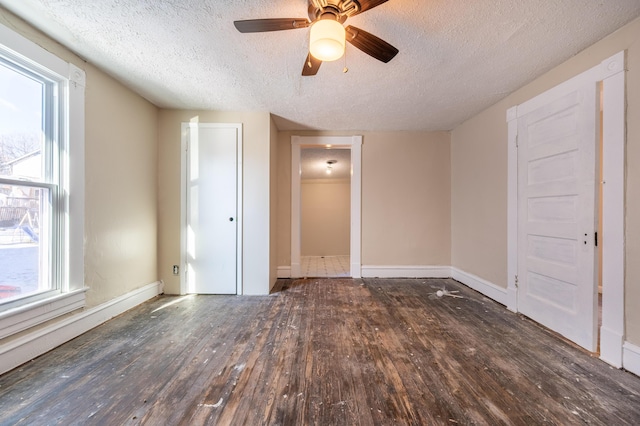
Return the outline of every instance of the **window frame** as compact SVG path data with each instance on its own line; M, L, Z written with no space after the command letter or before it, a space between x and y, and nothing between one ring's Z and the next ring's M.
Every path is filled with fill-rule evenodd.
M64 248L64 241L63 237L64 225L60 220L61 209L60 172L59 162L61 150L65 149L65 142L60 130L65 128L61 120L67 113L64 94L65 78L52 74L50 70L35 67L23 58L16 58L16 54L8 53L0 46L0 64L15 73L41 84L42 127L43 133L40 149L41 163L41 177L32 179L26 179L0 176L0 184L45 190L49 193L45 198L41 192L40 210L49 212L45 217L47 233L40 240L39 250L40 258L40 274L45 275L48 282L48 288L20 297L8 301L0 300L0 312L29 303L56 296L62 292L62 275L59 266ZM48 197L48 206L43 204ZM42 268L43 261L47 268Z
M0 54L6 60L55 83L57 88L49 99L53 102L45 109L58 111L52 117L49 113L45 126L51 126L57 140L57 147L50 157L52 162L44 167L55 177L52 183L41 181L26 181L21 183L28 186L45 187L59 194L51 193L53 201L50 207L53 211L51 227L51 245L56 244L57 255L51 259L50 275L57 288L0 304L0 339L85 306L84 263L84 132L85 121L84 107L86 76L83 70L51 53L12 30L0 24Z

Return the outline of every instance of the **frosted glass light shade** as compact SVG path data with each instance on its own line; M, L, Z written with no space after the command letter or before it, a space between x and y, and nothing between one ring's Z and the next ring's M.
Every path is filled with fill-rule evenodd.
M321 61L334 61L343 56L345 48L345 30L341 23L334 20L324 19L316 22L311 26L310 33L310 54Z

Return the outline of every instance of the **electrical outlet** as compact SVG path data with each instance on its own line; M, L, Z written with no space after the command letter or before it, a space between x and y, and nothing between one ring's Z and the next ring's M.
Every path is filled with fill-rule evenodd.
M173 274L175 275L179 275L179 266L177 265L173 265Z

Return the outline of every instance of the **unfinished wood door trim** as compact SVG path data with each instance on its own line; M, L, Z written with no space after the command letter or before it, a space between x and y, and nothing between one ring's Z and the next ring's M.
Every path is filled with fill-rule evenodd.
M602 321L600 332L600 358L612 365L619 368L623 366L624 325L624 278L625 274L624 251L624 199L625 151L625 52L623 51L607 59L597 66L586 72L595 83L603 82L603 182L603 234L600 239L603 246L603 288ZM517 118L520 113L517 105L507 111L508 133L508 263L508 296L507 307L517 313L517 263L518 234L517 153Z
M292 136L291 141L292 146L291 151L292 164L291 175L291 264L290 277L295 278L300 277L301 273L301 150L304 147L347 148L351 150L351 210L350 233L350 272L352 278L361 278L361 188L362 136Z

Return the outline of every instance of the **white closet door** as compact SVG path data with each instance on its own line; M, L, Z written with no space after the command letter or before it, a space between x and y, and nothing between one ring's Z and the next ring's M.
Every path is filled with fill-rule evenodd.
M596 84L576 78L573 84L563 85L562 90L554 89L518 107L518 311L556 331L590 351L595 351L597 344L597 303L595 279L596 184L597 104Z
M237 205L238 132L235 127L224 127L201 124L194 128L190 128L188 145L187 200L187 279L189 292L203 294L237 294L237 248L238 218Z

